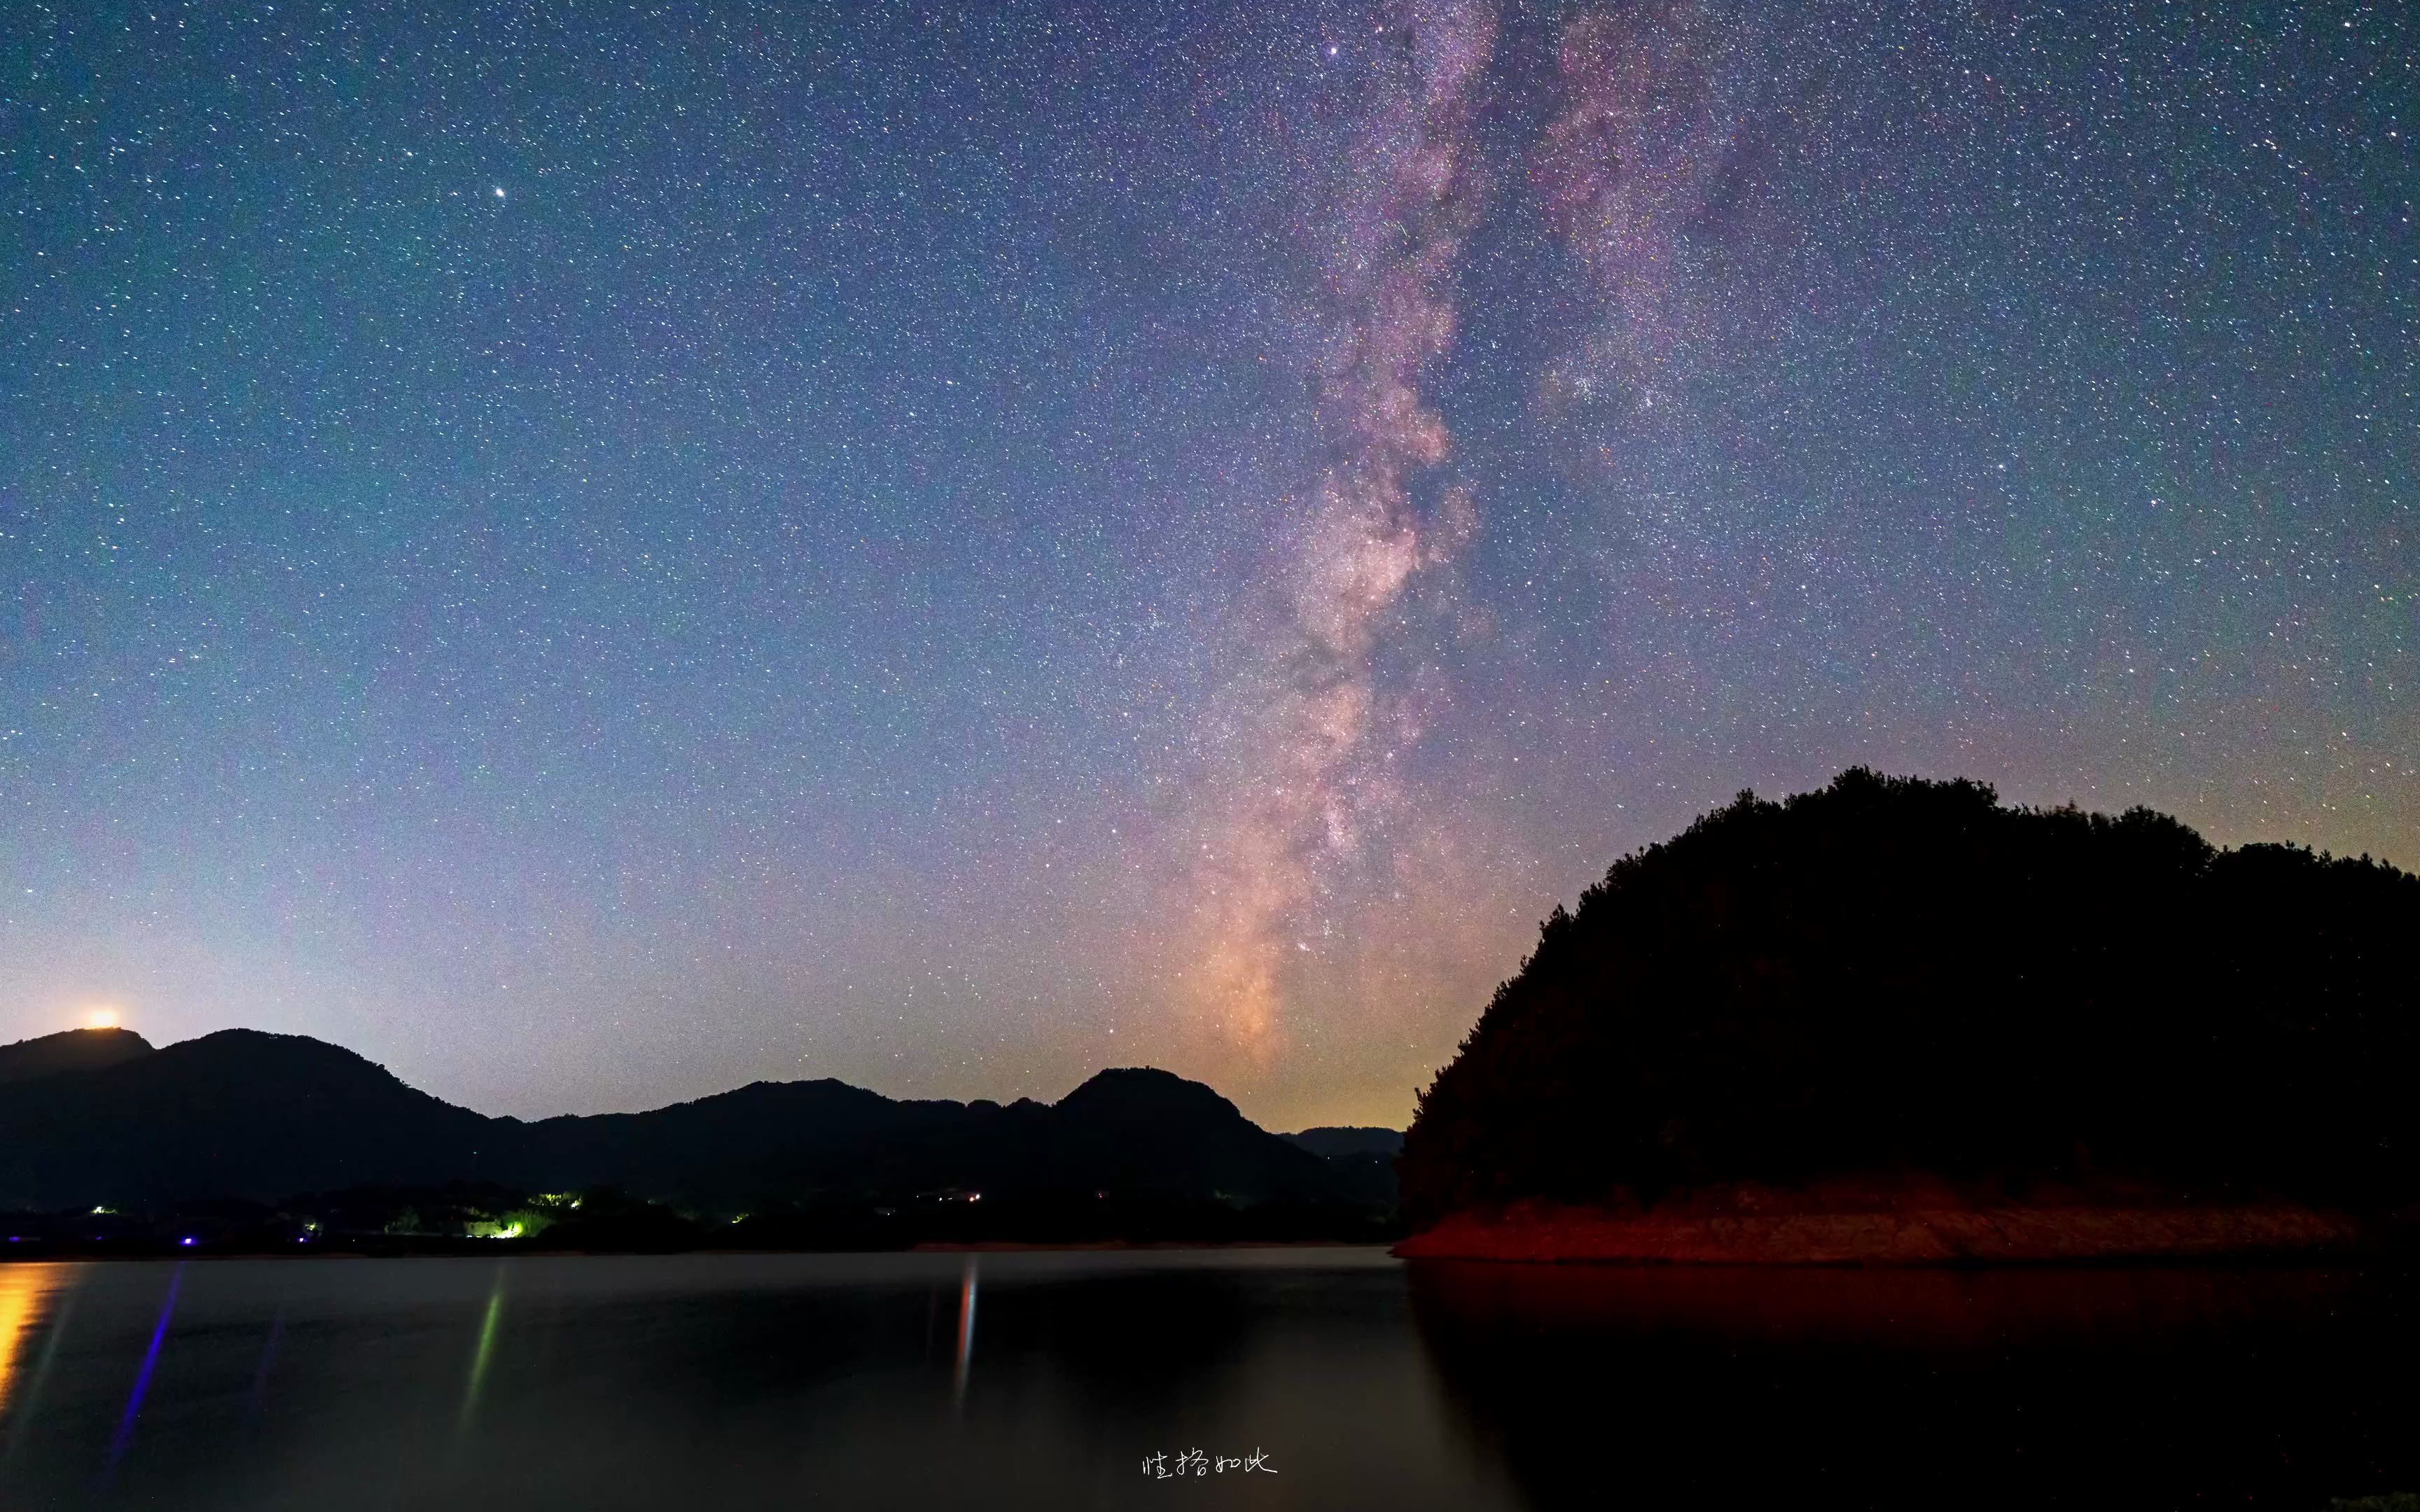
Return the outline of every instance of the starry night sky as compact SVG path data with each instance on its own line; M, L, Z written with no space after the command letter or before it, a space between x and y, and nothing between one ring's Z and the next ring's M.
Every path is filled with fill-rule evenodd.
M2225 842L2277 838L2420 863L2420 20L2399 5L1639 4L744 6L75 3L0 21L0 1040L53 1031L106 1007L159 1042L237 1024L338 1040L446 1099L518 1115L646 1106L760 1078L834 1075L894 1095L1056 1098L1100 1065L1155 1063L1211 1081L1264 1123L1400 1122L1556 902L1739 789L1798 791L1849 764L1992 781L2009 801L2164 808Z

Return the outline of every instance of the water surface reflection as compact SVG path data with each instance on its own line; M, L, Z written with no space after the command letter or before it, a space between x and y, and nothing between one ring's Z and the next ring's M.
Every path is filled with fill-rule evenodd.
M2420 1487L2420 1406L2403 1277L2287 1272L1853 1273L1401 1265L1373 1251L243 1261L0 1267L0 1507L1091 1507L1418 1508L1832 1506L2324 1507L2329 1497ZM1238 1461L1257 1451L1271 1473L1148 1476L1143 1466Z
M1400 1266L1373 1250L1125 1255L1036 1254L241 1261L89 1267L48 1389L0 1419L21 1452L0 1470L0 1506L345 1507L1132 1507L1180 1497L1200 1506L1512 1508L1520 1498L1468 1435L1454 1431L1412 1326ZM1264 1452L1276 1473L1194 1475L1184 1488L1145 1479L1144 1458L1199 1449L1211 1458Z
M70 1299L85 1267L71 1263L0 1264L0 1422L4 1422L16 1396L30 1396L40 1381L40 1369L29 1365L50 1316Z
M2415 1332L2405 1275L2288 1270L2040 1269L1963 1272L1700 1267L1539 1267L1422 1262L1409 1273L1418 1326L1459 1409L1540 1508L1603 1506L1607 1484L1639 1506L2106 1507L2272 1506L2320 1512L2333 1497L2420 1488L2420 1377L2411 1368Z

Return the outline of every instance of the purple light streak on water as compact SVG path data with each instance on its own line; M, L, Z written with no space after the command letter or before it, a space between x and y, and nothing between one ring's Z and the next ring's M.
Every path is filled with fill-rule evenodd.
M256 1371L248 1399L246 1416L248 1422L256 1422L261 1413L267 1384L283 1329L283 1308L282 1304L274 1316Z
M114 1472L130 1442L133 1427L152 1377L166 1331L170 1323L180 1285L183 1266L180 1262L174 1272L142 1365L110 1447L104 1480Z

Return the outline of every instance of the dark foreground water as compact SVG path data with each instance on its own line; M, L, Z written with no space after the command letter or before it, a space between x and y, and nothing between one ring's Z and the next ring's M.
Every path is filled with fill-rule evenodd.
M1889 1273L1403 1266L1373 1251L1307 1250L1167 1253L214 1261L0 1266L0 1507L397 1508L1383 1507L2326 1507L2331 1499L2420 1489L2420 1337L2404 1276L2279 1271Z

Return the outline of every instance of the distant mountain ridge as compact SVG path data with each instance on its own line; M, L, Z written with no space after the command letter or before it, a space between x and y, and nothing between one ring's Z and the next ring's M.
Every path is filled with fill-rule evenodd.
M1307 1129L1280 1136L1301 1148L1329 1159L1369 1156L1390 1160L1402 1151L1404 1131L1366 1126L1325 1126Z
M99 1206L140 1208L222 1197L266 1202L348 1187L481 1181L531 1190L618 1189L638 1196L721 1210L768 1202L955 1194L1392 1204L1392 1172L1368 1161L1335 1161L1256 1126L1213 1089L1160 1070L1104 1070L1055 1103L895 1100L836 1081L765 1082L646 1112L524 1120L483 1116L416 1090L350 1050L308 1038L234 1029L156 1049L124 1031L74 1031L0 1048L0 1209L55 1211Z

